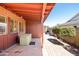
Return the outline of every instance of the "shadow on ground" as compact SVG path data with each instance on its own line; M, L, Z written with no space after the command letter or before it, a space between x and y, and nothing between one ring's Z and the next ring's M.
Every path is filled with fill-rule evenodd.
M59 45L64 45L55 39L49 38L48 38L48 41L54 44Z
M69 45L71 46L63 46L63 48L67 50L69 52L76 56L79 56L79 48L77 48L73 46Z
M57 40L56 39L48 38L47 40L53 44L60 45L61 46L66 50L72 54L76 56L79 56L79 48L77 48L73 46L69 45L65 45Z

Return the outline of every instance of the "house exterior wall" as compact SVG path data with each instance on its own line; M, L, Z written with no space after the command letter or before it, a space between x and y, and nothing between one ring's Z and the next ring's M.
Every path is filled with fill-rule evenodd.
M5 49L9 47L14 44L15 44L16 40L17 35L18 37L18 32L14 33L11 33L10 30L10 19L11 17L14 21L15 20L19 22L23 22L21 21L25 22L24 19L23 19L15 14L4 8L0 6L0 15L6 17L7 22L7 26L8 26L6 30L7 30L6 34L0 35L0 50ZM25 24L25 23L24 22L24 24Z
M26 25L27 27L26 26L26 31L27 33L31 33L33 38L41 38L42 36L42 31L43 33L42 25L44 25L40 22L31 21L27 21Z
M43 32L44 28L43 23L42 23L38 21L27 21L26 24L26 33L31 33L33 38L40 38L41 46L42 48L43 46L43 34L44 30Z
M0 36L0 50L6 49L7 48L11 46L16 43L16 36L19 34L15 33L13 34L1 35Z
M26 28L26 33L31 33L33 38L40 38L41 43L42 41L43 36L42 38L43 34L43 23L40 22L42 21L38 21L34 20L36 21L30 20L31 21L26 20L26 22L25 20L15 14L4 8L0 6L0 15L4 16L4 18L5 16L7 20L7 24L8 28L6 29L7 31L7 33L3 35L0 35L0 50L6 49L7 48L16 43L16 37L18 36L18 32L14 33L11 33L10 30L10 19L11 17L14 21L15 20L19 22L22 22L23 20L25 27L26 27L25 30ZM25 21L26 23L26 25L25 25Z
M77 14L65 23L60 26L79 26L79 13Z

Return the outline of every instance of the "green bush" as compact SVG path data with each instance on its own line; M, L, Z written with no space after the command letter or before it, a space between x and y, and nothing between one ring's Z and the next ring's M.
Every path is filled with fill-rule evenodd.
M76 36L76 32L75 28L71 26L72 27L56 27L52 29L53 33L54 33L62 37L63 36L68 36L73 37L71 36Z
M53 33L55 34L59 34L60 30L60 28L56 27L55 26L52 30Z

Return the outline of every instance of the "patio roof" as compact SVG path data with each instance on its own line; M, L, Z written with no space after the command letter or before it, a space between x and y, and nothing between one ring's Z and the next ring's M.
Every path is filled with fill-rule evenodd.
M11 11L21 17L25 19L26 20L39 21L44 22L47 17L52 9L54 7L55 3L1 3L0 5Z

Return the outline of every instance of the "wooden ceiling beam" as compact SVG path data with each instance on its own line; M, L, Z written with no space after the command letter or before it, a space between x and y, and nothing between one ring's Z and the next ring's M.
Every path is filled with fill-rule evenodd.
M15 4L4 4L2 5L8 8L15 9L15 8L18 9L26 9L31 10L29 9L36 10L41 10L42 4L37 5L35 4L19 4L13 3ZM33 8L33 6L34 6L34 7Z
M35 4L37 3L10 3L12 4L8 3L4 3L0 4L0 5L9 10L17 14L18 15L24 17L22 18L27 18L35 20L33 19L38 20L40 20L38 21L44 22L45 18L46 19L54 5L56 4L52 3L43 3L37 4L39 3Z
M7 7L7 9L17 9L28 10L41 10L41 8L29 8L25 7L27 8L23 8L11 7ZM6 7L6 6L5 5L5 7Z
M37 7L43 4L41 3L4 3L6 4L2 3L1 5L5 5L11 7L25 7L23 8L27 7L31 7L33 6Z
M16 12L20 12L31 13L41 13L41 11L39 10L33 10L35 11L31 10L29 10L25 9L27 10L19 9L12 9L8 8L8 9Z
M42 14L36 13L31 13L19 12L14 12L18 14L30 15L40 15Z

